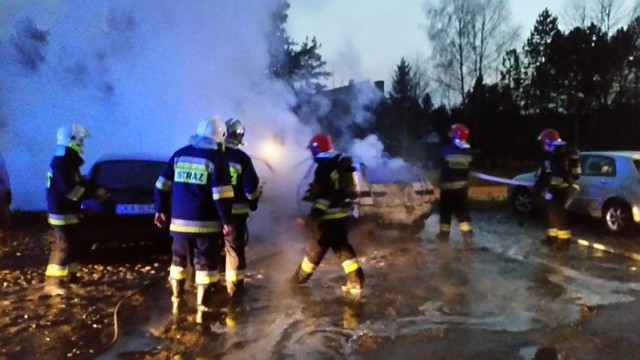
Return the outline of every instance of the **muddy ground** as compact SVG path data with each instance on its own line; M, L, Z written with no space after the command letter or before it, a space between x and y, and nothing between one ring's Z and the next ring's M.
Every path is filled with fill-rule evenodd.
M3 234L0 249L0 351L0 358L13 359L32 359L91 358L114 338L114 310L120 300L147 283L156 281L161 273L165 272L169 262L169 256L150 247L111 249L95 249L81 265L79 272L81 283L73 288L66 298L48 297L42 293L45 269L48 257L48 242L53 236L43 214L15 214L12 229L8 234ZM127 300L127 305L119 309L120 322L127 323L138 321L137 316L145 316L134 309L145 304L144 297L134 292Z
M3 237L0 249L0 359L147 359L194 358L263 359L408 358L425 359L530 359L545 347L556 351L564 359L640 358L640 281L634 261L574 246L567 256L552 255L537 242L545 230L539 219L514 216L499 195L485 194L490 201L477 201L473 208L477 245L472 249L464 249L455 235L449 244L436 243L437 212L427 221L425 230L417 236L363 226L354 229L352 238L367 276L367 289L363 298L344 297L338 286L345 280L336 259L330 253L308 286L293 290L285 282L301 259L306 243L303 229L287 234L286 242L268 242L256 235L249 246L248 292L242 301L230 302L221 290L212 300L218 310L210 315L204 327L193 324L195 294L188 298L183 314L175 322L169 314L170 292L166 280L170 257L166 250L160 251L153 246L95 249L79 268L82 281L65 299L47 297L41 293L51 233L42 214L22 214L15 219L12 231ZM638 236L621 239L608 237L595 222L575 218L577 236L596 238L617 246L639 249Z

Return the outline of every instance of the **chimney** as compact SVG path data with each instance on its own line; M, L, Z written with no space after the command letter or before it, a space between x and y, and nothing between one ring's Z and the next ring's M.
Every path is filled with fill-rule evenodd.
M384 82L383 80L379 80L374 82L374 86L383 94L384 94Z

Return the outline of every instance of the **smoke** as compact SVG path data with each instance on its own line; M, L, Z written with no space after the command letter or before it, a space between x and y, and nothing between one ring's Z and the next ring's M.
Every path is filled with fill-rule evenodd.
M283 174L308 153L301 151L310 134L288 110L294 99L287 87L269 77L268 34L273 25L271 15L278 1L241 2L229 1L204 2L184 1L157 1L152 4L142 1L120 1L92 2L59 0L35 1L10 1L0 3L0 115L2 130L0 147L11 175L16 209L41 210L45 208L45 176L55 145L55 130L63 124L78 123L85 125L93 135L85 143L85 173L100 155L111 153L156 153L168 156L179 147L185 145L200 121L214 115L239 117L247 127L247 152L272 162L278 173Z

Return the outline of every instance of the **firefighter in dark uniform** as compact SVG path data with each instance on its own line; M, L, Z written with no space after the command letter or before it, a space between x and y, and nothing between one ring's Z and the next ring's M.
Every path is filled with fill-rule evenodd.
M155 201L156 212L154 221L158 227L168 227L173 238L172 253L169 280L172 290L173 315L179 315L179 306L183 292L191 242L193 246L197 308L196 323L202 323L205 312L212 311L205 305L208 286L219 282L217 263L222 236L233 232L233 227L230 223L233 194L228 160L222 146L225 135L225 124L215 116L212 120L201 121L195 134L191 137L188 145L176 151L171 157L166 168L156 182Z
M306 283L313 274L330 248L336 253L347 276L347 283L341 288L344 292L356 295L362 293L364 282L364 274L353 248L348 239L351 203L357 196L358 191L357 178L352 158L334 151L331 138L325 134L314 135L308 146L317 165L312 182L303 199L313 204L307 221L312 233L312 238L306 251L306 255L296 270L292 280L296 284ZM350 183L349 187L343 183Z
M469 135L469 129L463 124L453 124L449 133L451 141L448 145L443 148L441 152L441 166L439 182L440 192L440 216L439 220L440 226L439 232L437 236L440 241L448 241L450 236L451 228L452 214L456 215L464 243L468 246L471 242L473 237L471 223L469 201L468 202L469 178L470 166L472 161L472 157L469 144L467 142Z
M576 182L581 173L578 150L574 149L567 149L566 144L560 137L559 132L554 129L546 129L541 132L538 138L544 150L544 159L537 171L537 176L533 191L545 199L547 234L543 241L545 245L554 246L556 250L565 251L569 249L572 235L569 227L566 209L577 193L579 188Z
M66 283L78 283L78 260L83 257L82 252L84 248L81 242L79 228L81 217L81 201L87 194L87 182L80 172L80 167L85 163L81 155L83 153L84 139L90 135L89 131L83 126L78 124L60 127L57 132L57 147L50 165L50 169L47 175L47 198L48 222L52 225L55 236L55 240L45 274L45 292L51 295L66 295Z
M220 265L224 267L225 279L227 290L230 296L234 297L243 293L246 267L246 258L245 249L248 237L247 226L247 221L250 211L256 211L261 191L259 179L250 157L240 147L246 145L243 141L245 129L240 119L231 118L226 121L227 135L225 141L225 151L229 160L231 177L234 193L231 222L235 231L229 236L225 236L222 254L225 254Z

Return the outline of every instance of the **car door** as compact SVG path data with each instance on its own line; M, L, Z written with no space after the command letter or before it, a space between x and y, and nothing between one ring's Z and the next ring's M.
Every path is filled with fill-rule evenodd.
M600 209L603 199L607 198L611 190L615 185L616 181L616 164L613 157L603 155L587 154L582 154L581 159L582 174L579 181L580 191L578 195L571 205L571 211L598 217L600 216Z

